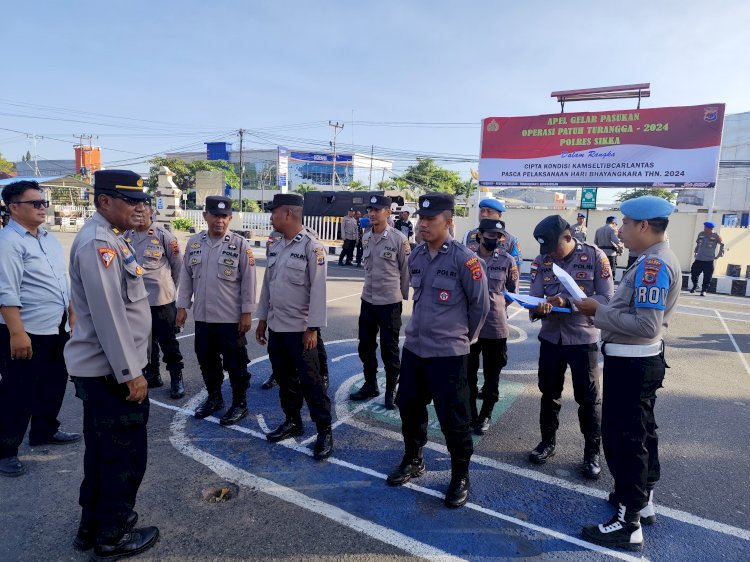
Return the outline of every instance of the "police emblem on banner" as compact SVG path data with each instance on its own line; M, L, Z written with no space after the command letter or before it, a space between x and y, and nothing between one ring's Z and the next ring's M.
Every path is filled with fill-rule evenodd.
M704 109L704 121L710 123L717 121L718 117L718 107L708 107Z

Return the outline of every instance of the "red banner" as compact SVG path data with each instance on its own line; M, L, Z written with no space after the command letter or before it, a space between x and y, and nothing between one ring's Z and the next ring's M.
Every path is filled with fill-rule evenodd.
M630 186L715 187L724 114L724 104L709 104L698 106L555 114L525 117L490 117L483 120L479 183L488 186L596 186L626 187Z

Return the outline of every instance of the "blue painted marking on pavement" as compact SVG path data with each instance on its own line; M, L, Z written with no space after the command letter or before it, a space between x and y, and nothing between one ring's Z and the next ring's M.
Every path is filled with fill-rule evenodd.
M403 452L403 444L392 435L398 428L359 411L355 419L360 424L373 422L371 432L343 421L334 431L335 459L353 465L349 467L327 462L318 462L289 448L212 424L189 419L185 433L196 446L243 469L345 510L357 516L396 530L417 540L469 560L533 557L540 559L598 560L610 557L607 553L596 552L547 534L499 519L489 512L495 512L579 539L581 525L603 522L611 516L613 508L604 501L578 492L473 463L471 469L471 503L489 511L465 508L451 511L442 505L442 499L408 487L391 488L382 479L354 469L360 467L385 475L397 465ZM652 527L644 526L645 546L643 555L653 560L750 560L750 542L656 514L658 523ZM270 363L266 360L252 365L253 381L248 403L252 414L263 414L271 429L283 420L276 390L264 391L258 388L270 373ZM446 453L425 449L428 474L412 481L415 485L442 494L450 479L450 463ZM331 397L344 382L362 371L357 357L348 357L331 364ZM328 343L329 359L356 351L356 342ZM314 435L314 426L303 417L308 431L299 441ZM252 416L241 425L259 431ZM351 411L349 403L341 411ZM373 402L382 403L382 395Z

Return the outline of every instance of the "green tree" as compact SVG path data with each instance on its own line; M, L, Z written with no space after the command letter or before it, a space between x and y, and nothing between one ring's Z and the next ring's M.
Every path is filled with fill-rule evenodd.
M309 191L314 191L315 189L313 186L305 184L301 184L293 191L296 193L300 194L304 196L305 193Z
M368 190L369 186L357 180L353 180L348 184L349 189L354 190L360 191L361 190Z
M652 189L644 188L637 188L632 190L622 191L617 198L617 202L623 202L635 198L647 195L657 196L665 199L673 203L677 196L676 192L667 189L657 188Z
M13 163L4 159L1 152L0 155L0 173L4 173L9 174L15 171L15 167Z
M257 201L249 199L243 199L242 204L243 208L243 212L251 212L256 213L261 212L260 206ZM233 200L232 205L232 209L235 211L239 211L239 200Z
M378 190L380 190L384 191L392 189L394 187L394 183L390 180L383 180L379 182L378 181L377 186Z
M425 191L437 191L455 194L461 191L464 183L458 172L447 169L437 165L432 159L426 158L422 159L418 159L417 164L409 166L401 178L412 185L416 185Z
M158 177L160 166L166 166L175 174L173 180L179 189L188 192L195 188L195 178L196 172L201 171L222 170L225 174L225 181L234 189L239 189L239 178L233 167L229 162L222 160L198 160L190 162L186 162L180 159L174 158L157 157L149 161L150 166L148 184L152 188L156 188L158 184Z

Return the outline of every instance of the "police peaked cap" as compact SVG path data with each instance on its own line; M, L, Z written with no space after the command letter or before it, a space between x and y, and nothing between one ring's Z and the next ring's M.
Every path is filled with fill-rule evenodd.
M502 221L495 219L481 219L478 229L481 232L490 232L505 233L504 226Z
M557 246L561 234L566 230L570 229L570 224L559 215L552 215L545 218L537 224L534 230L533 235L536 240L540 245L540 251L544 254L554 251Z
M228 215L232 214L232 201L230 198L222 196L207 196L205 202L205 211L213 215Z
M442 192L432 192L419 197L418 208L415 214L422 216L436 216L445 211L449 211L453 212L454 208L454 197L450 194Z
M303 207L304 199L302 195L290 193L284 194L274 194L273 201L266 204L266 209L269 211L282 206L286 206Z
M625 217L636 220L644 220L662 218L667 218L675 211L675 206L667 200L657 196L647 195L625 201L620 206L620 210Z
M367 205L368 208L382 209L386 208L390 208L393 200L389 197L381 195L373 195L369 197Z
M137 173L127 170L99 170L94 173L94 194L118 194L133 199L146 200L149 196L143 190L144 183L142 177Z

